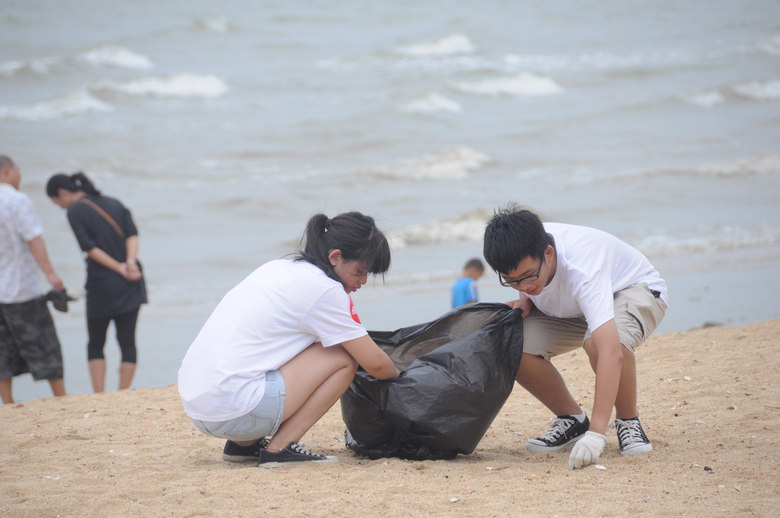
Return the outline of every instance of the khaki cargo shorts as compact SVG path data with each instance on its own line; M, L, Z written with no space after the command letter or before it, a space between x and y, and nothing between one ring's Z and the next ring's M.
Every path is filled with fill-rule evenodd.
M663 318L667 309L667 304L643 283L630 286L614 294L615 310L615 320L620 341L632 353L649 337ZM549 360L551 357L569 352L583 345L591 336L584 317L574 318L557 318L546 315L533 306L531 311L523 322L524 337L523 344L523 352L543 357Z

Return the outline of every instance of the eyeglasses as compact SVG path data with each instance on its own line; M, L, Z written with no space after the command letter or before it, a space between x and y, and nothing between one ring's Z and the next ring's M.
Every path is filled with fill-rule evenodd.
M535 281L539 278L542 266L545 261L544 255L541 260L538 268L536 273L522 278L518 280L506 281L499 273L500 284L505 287L517 287L522 284L529 285Z

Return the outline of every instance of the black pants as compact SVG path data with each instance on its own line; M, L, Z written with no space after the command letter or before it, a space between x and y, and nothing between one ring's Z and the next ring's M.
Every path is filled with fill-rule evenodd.
M121 362L136 363L137 354L136 353L135 332L138 314L140 307L132 311L115 316L109 317L87 318L87 325L89 338L88 343L88 360L99 359L104 359L103 349L105 344L108 326L112 319L115 324L117 340L121 351Z

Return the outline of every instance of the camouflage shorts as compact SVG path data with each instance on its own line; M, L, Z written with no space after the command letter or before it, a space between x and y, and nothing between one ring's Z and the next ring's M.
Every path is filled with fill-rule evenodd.
M0 304L0 380L30 372L35 380L54 380L63 378L63 363L60 344L49 309L43 296L23 303Z

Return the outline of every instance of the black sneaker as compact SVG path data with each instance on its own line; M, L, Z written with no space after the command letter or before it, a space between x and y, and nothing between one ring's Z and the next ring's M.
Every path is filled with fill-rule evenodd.
M643 430L638 417L628 419L615 419L615 425L621 451L621 455L633 455L652 451L652 445Z
M272 468L287 463L303 462L307 461L328 463L337 461L337 457L318 454L308 451L302 443L296 442L291 442L285 448L278 452L272 452L265 449L261 450L259 458L259 465L262 467Z
M549 452L558 451L572 444L578 440L588 431L590 423L588 417L581 423L573 416L568 415L566 416L559 416L553 419L551 428L544 437L533 439L529 439L526 444L526 448L532 451L539 452Z
M252 461L257 462L260 454L260 450L266 447L268 443L267 439L264 438L259 440L255 443L248 446L241 446L229 439L226 443L223 452L223 460L234 462L241 462Z

